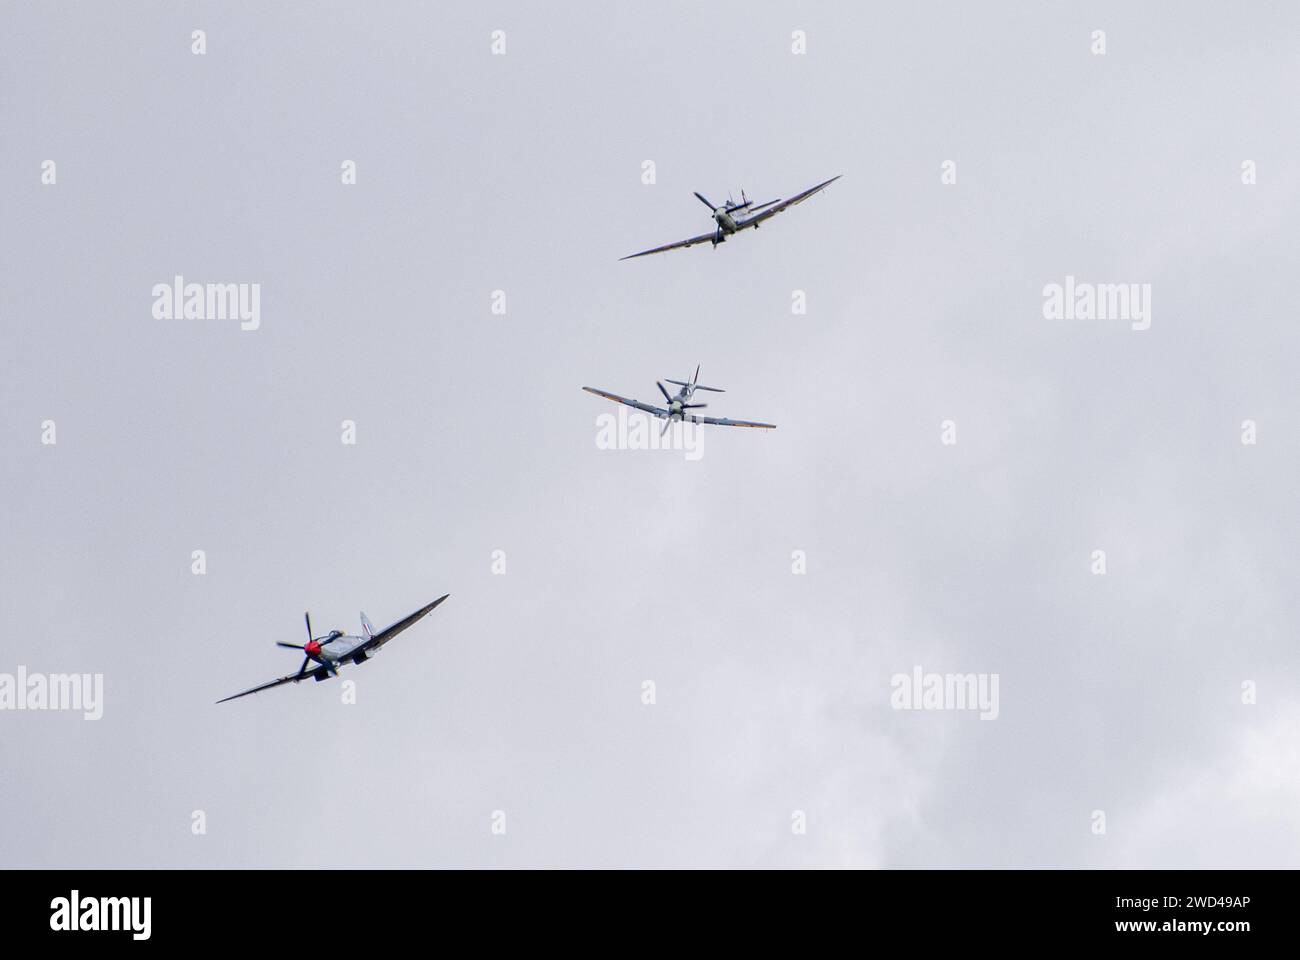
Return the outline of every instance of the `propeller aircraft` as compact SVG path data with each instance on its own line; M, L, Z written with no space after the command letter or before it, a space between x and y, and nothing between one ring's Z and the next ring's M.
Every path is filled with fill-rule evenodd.
M675 394L670 394L662 381L655 381L667 404L667 408L661 408L594 388L583 386L583 390L606 399L638 409L665 420L660 436L665 433L673 421L680 421L727 426L775 429L773 424L699 416L686 412L693 409L706 408L707 404L690 402L696 391L726 392L722 389L699 385L698 380L700 369L699 365L689 383L670 379L666 381L680 388Z
M742 190L742 202L736 203L729 198L726 204L716 206L699 192L695 192L695 196L710 209L715 225L713 231L681 241L664 245L620 258L625 260L680 248L686 248L708 241L714 248L732 235L749 228L757 229L766 220L787 209L804 201L839 179L839 175L785 200L776 200L756 205L749 201Z
M307 633L307 643L299 645L278 641L276 646L303 651L304 658L297 673L288 675L217 701L221 703L288 683L296 683L309 678L319 682L337 675L340 668L347 664L360 664L378 652L382 646L432 611L450 595L441 597L381 631L375 632L365 613L360 614L363 636L349 636L338 630L332 630L326 635L314 638L309 613L305 614ZM313 662L318 665L309 670L308 665Z

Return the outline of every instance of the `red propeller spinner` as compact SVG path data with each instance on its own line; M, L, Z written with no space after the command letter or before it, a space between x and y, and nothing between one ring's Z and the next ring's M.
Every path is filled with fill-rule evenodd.
M307 665L313 660L320 661L322 656L321 640L328 642L338 635L337 631L332 632L327 638L314 638L312 634L309 614L305 614L305 620L308 638L307 644L299 645L277 641L277 646L304 651L304 659L297 674L301 676L306 670Z

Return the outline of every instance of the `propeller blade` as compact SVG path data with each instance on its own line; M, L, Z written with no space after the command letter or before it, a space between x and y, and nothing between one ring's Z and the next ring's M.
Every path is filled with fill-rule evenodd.
M691 382L691 386L694 387L698 382L698 378L700 370L700 365L697 364L697 368Z
M671 425L674 419L670 416L665 419L664 425L661 430L660 437L663 438L666 434L668 429Z
M310 656L305 656L303 661L298 672L299 677L300 676L305 673L307 665L311 662Z
M310 643L313 639L311 626L309 612L304 613L308 638L308 640Z
M281 647L301 650L305 649L304 645L297 645L289 643L283 642L276 642L276 645Z
M686 404L682 404L682 409L690 409L705 408L709 405L706 403L688 403Z
M671 396L664 386L662 382L656 381L657 385L664 397L667 402L672 403L672 398Z
M708 199L698 192L693 194L713 212L717 209Z

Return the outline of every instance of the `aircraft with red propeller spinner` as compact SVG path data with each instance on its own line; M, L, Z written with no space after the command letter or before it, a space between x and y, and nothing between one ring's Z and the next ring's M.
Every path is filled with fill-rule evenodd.
M277 646L303 651L304 658L297 673L285 676L218 701L224 702L290 683L297 683L308 678L321 681L337 675L340 668L348 664L360 664L375 654L389 641L424 617L449 597L448 593L381 631L375 632L364 612L360 614L363 636L352 636L335 629L319 637L313 636L309 612L305 614L308 642L300 645L277 641ZM308 670L308 665L313 662L318 665Z

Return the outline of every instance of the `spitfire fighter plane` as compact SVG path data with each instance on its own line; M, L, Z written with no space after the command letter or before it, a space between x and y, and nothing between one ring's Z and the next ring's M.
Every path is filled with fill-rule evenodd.
M606 399L638 409L665 420L660 436L665 433L673 421L683 421L716 425L774 429L773 424L699 416L688 413L688 410L707 407L707 403L690 403L695 391L726 392L722 389L698 385L699 368L698 364L695 373L690 382L666 380L679 388L675 395L669 393L662 382L655 381L667 404L667 408L660 408L632 399L628 399L599 389L583 386L583 390Z
M308 642L302 646L278 641L277 646L304 651L304 658L298 672L269 682L218 701L224 702L288 683L296 683L309 678L320 681L336 675L341 667L349 663L360 664L376 653L385 644L429 613L447 598L449 594L441 597L383 630L375 632L365 614L361 614L363 636L349 636L336 629L321 637L313 637L309 613L305 614ZM318 665L308 670L308 664L314 662Z
M693 194L711 210L716 225L713 231L681 241L665 245L620 258L624 260L691 246L709 241L713 248L726 241L727 237L750 227L757 229L764 221L814 195L841 177L837 176L786 199L771 201L756 205L749 201L742 190L742 202L736 203L729 198L726 204L716 206L699 192Z

